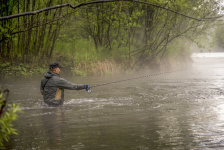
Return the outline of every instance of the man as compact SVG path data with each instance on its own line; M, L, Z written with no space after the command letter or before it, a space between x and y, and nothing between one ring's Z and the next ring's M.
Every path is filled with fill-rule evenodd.
M69 82L64 79L59 77L60 70L61 66L56 62L54 62L49 65L49 71L46 73L45 74L41 81L41 83L40 90L44 98L44 102L50 106L59 106L63 104L64 98L64 89L77 90L86 89L87 91L91 88L87 85L75 84Z

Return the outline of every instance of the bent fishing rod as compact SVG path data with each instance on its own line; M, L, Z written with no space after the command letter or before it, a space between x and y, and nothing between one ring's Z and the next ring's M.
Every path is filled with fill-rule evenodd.
M120 80L109 82L98 84L91 86L89 87L92 88L93 88L101 86L105 86L106 85L119 83L127 81L135 80L149 77L157 76L161 75L168 74L180 71L182 70L178 70L176 71L172 71L164 72L153 74L152 74L141 76L130 78L128 78ZM92 92L89 88L88 92L91 93Z

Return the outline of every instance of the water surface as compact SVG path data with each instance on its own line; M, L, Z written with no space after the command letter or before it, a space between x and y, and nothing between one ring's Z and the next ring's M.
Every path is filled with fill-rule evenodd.
M194 55L192 66L183 71L146 78L114 84L93 88L91 95L85 91L65 91L65 104L59 108L55 108L47 107L42 105L43 101L39 91L41 77L17 80L2 81L1 86L10 89L10 93L9 102L19 103L24 113L19 115L18 121L13 122L19 133L18 136L12 136L10 141L7 145L7 149L69 149L82 150L87 149L96 150L103 149L110 150L114 149L118 150L131 149L135 150L168 149L222 149L224 145L224 98L223 94L224 80L224 59L221 57L195 57ZM123 76L119 75L99 77L66 77L62 74L67 80L76 83L85 83L92 85L119 80L133 76Z

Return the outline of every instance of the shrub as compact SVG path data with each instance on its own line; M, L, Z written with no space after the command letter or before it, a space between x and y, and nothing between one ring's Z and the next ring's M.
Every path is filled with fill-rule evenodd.
M12 103L14 104L7 104L7 96L4 100L3 96L3 92L0 90L0 123L0 149L3 149L4 147L4 143L5 141L8 142L10 138L9 139L9 135L16 134L16 135L18 134L16 130L16 129L13 128L13 124L12 123L17 117L17 113L21 112L21 110L19 110L19 105ZM7 91L8 93L10 92L8 91ZM3 111L4 109L4 113Z

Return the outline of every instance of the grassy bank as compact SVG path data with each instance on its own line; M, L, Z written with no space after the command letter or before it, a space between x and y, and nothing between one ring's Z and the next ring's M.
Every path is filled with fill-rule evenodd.
M185 67L191 62L190 58L191 52L189 49L189 43L179 40L173 42L167 46L166 52L161 54L150 62L145 64L140 69L137 65L132 67L136 60L134 57L128 57L128 50L119 50L123 48L114 50L110 50L102 48L96 49L92 41L81 39L83 40L64 42L58 40L55 46L55 50L52 57L49 62L43 62L45 63L37 62L33 62L28 64L20 63L1 62L0 66L0 70L1 76L12 77L21 76L26 77L38 75L43 75L47 71L49 63L55 61L60 63L63 67L63 72L69 75L80 76L86 76L90 75L95 76L112 74L116 73L133 72L141 70L157 70L161 71L170 70L174 70Z
M168 58L160 60L156 60L147 65L141 69L133 68L132 69L127 67L124 63L117 62L113 59L108 59L90 62L81 61L81 62L73 64L68 62L64 63L63 62L65 61L60 61L63 63L61 63L63 67L62 71L66 73L67 75L78 76L98 76L114 74L121 73L129 73L137 71L149 71L151 70L156 71L154 70L161 71L170 71L175 70L186 67L192 61L189 59L185 58L183 58L189 62L183 62L183 59L173 60L175 59L169 58ZM25 64L20 63L22 64L12 66L10 63L4 63L0 65L1 72L0 70L1 77L25 77L38 76L42 75L48 70L48 66L46 65L32 67L31 65Z

